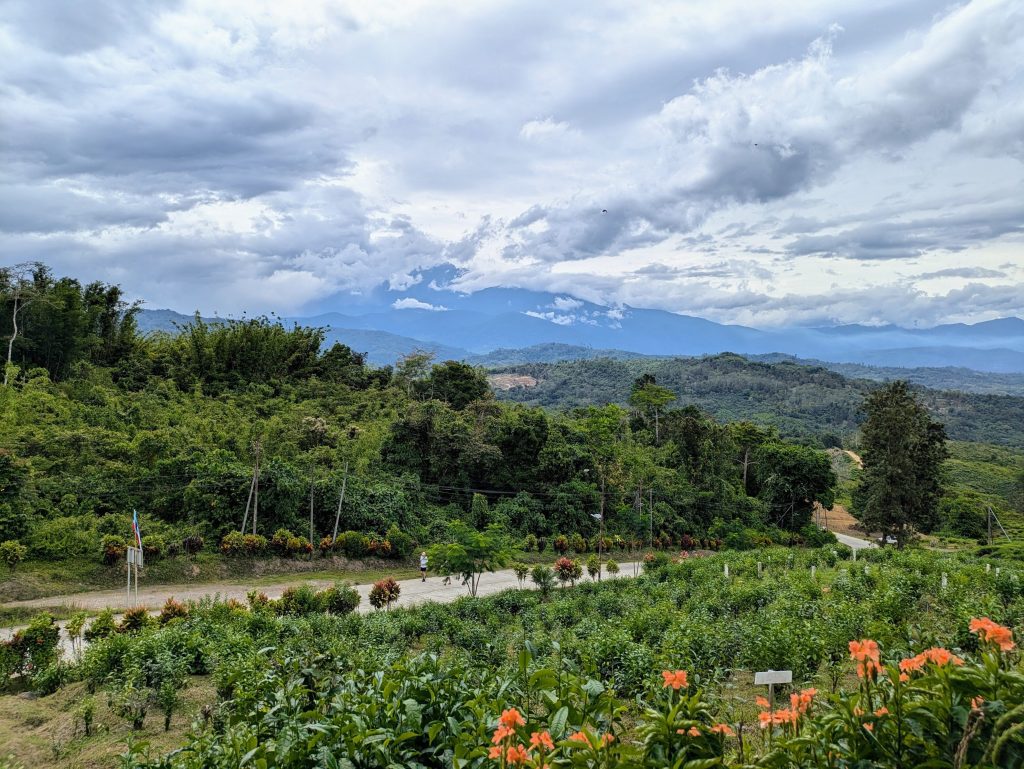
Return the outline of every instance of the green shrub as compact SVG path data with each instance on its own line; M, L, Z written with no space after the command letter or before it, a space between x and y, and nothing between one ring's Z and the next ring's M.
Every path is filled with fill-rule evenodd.
M398 559L405 559L411 556L416 546L414 538L408 534L400 530L396 524L392 524L387 531L386 538L390 544L391 552L391 556Z
M320 593L320 602L324 611L337 615L344 615L353 612L359 605L361 598L360 594L353 588L343 583L337 583L332 587L328 588Z
M75 718L82 722L84 737L91 737L93 732L93 724L95 713L95 698L92 696L85 696L79 702L74 711Z
M33 617L28 626L16 632L10 640L0 642L0 688L6 686L11 676L19 675L34 687L37 679L46 671L44 682L52 682L59 672L46 670L59 662L59 628L51 614L44 612Z
M531 580L541 594L543 600L548 600L555 585L556 579L554 572L551 568L543 564L539 564L534 567L531 572Z
M28 552L28 548L16 540L7 540L0 543L0 562L4 563L13 571L17 566L26 556Z
M574 584L582 576L583 570L582 566L578 560L562 557L557 560L553 566L553 570L557 579L564 584L569 583Z
M91 643L95 641L109 636L116 632L117 629L113 611L109 608L103 610L90 624L84 633L85 640Z
M102 558L104 563L109 566L112 566L125 558L128 545L127 540L123 537L117 535L109 534L103 537L100 544Z
M353 559L359 559L365 557L369 552L369 539L360 533L353 531L347 531L338 536L338 543L337 547L343 552L346 557Z
M88 556L97 550L100 539L95 527L96 521L94 517L82 515L55 518L38 522L33 526L27 542L31 553L34 557L50 560L64 560L69 558Z
M374 583L369 594L369 599L372 606L376 609L385 608L389 609L391 604L399 598L401 590L400 586L393 577L387 577Z
M118 632L123 633L133 633L138 632L145 628L150 626L154 621L145 606L138 606L127 609L123 614L121 621L117 628Z
M512 564L512 568L521 587L523 586L525 581L529 574L530 568L527 564L520 562L516 562Z
M68 666L59 660L56 660L37 672L32 678L32 690L43 697L54 693L70 679Z
M270 550L276 555L281 556L286 556L290 555L289 545L291 541L296 540L296 536L287 529L281 528L276 531L269 541Z
M278 614L302 616L315 612L323 611L324 607L320 596L313 587L307 584L298 586L286 588L283 592L280 599L276 602L275 608Z
M198 534L189 534L182 539L181 544L181 549L186 555L193 556L202 551L205 543L203 537Z
M189 614L188 606L182 602L176 600L172 597L168 597L161 609L159 617L159 623L164 626L173 620L186 618Z
M147 535L142 538L142 547L145 558L155 560L166 554L167 550L167 544L163 537L156 535Z

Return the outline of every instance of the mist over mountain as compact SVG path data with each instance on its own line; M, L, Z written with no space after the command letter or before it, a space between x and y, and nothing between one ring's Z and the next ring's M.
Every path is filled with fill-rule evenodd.
M283 320L327 328L329 342L339 341L366 353L375 365L390 363L414 349L428 349L441 358L466 359L499 351L558 345L654 356L690 356L732 352L751 355L777 353L831 362L890 367L960 367L986 372L1007 373L1024 372L1024 320L1014 317L969 324L956 323L927 328L851 325L762 329L717 323L706 319L654 309L601 305L564 294L491 287L470 294L438 287L433 281L400 290L381 291L373 296L356 298L342 310ZM166 310L144 311L139 319L142 330L173 330L173 323L187 322L189 317Z

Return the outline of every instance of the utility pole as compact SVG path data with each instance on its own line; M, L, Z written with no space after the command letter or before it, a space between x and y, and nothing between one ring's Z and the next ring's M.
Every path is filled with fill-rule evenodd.
M605 486L606 482L603 472L601 478L600 522L599 545L599 561L598 580L601 581L601 572L603 568L603 554L604 534L605 512Z
M309 540L311 544L315 544L314 533L314 500L315 484L314 467L311 462L310 480L309 517L310 533Z
M254 497L253 518L252 522L253 526L252 531L253 535L257 535L258 502L261 452L262 443L260 438L255 441L255 459L254 482Z
M653 513L654 511L652 497L653 499L653 492L652 488L648 488L649 498L648 512L649 518L649 545L653 550Z
M332 537L332 543L337 540L340 517L346 489L348 469L348 463L346 460L344 467L343 483L341 487Z

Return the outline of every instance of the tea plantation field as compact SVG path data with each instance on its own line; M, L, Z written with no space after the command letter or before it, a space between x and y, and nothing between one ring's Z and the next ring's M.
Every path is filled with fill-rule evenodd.
M654 557L641 577L543 590L510 590L492 597L357 615L344 587L322 596L300 589L275 602L253 593L248 603L168 604L158 621L141 613L127 616L119 628L102 615L86 631L92 641L71 665L54 662L55 629L45 615L35 621L16 661L9 648L3 663L19 671L9 686L38 692L32 724L16 724L15 694L0 698L0 730L11 766L290 767L451 766L921 766L1019 766L1024 755L1018 736L1024 713L1024 680L1010 632L1024 624L1023 573L1016 564L920 551L861 553L855 563L841 545L812 550L778 548L677 558ZM767 691L751 684L755 670L792 670L794 684L772 704L756 699Z

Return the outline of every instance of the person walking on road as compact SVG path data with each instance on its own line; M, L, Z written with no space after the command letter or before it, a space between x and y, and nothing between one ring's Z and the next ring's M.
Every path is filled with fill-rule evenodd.
M424 583L428 565L428 557L426 552L422 551L420 555L420 568L422 580Z

